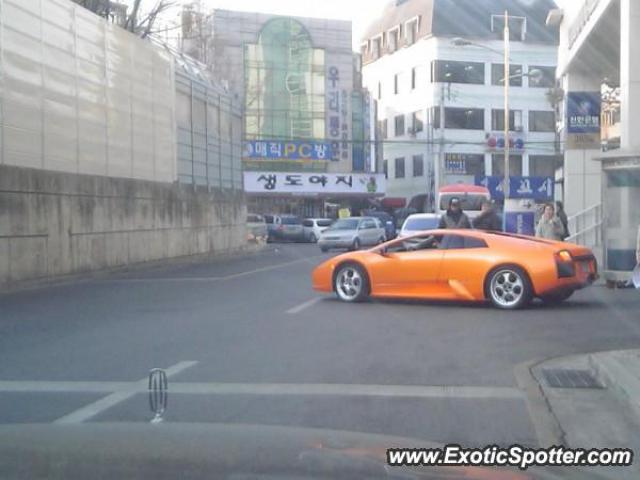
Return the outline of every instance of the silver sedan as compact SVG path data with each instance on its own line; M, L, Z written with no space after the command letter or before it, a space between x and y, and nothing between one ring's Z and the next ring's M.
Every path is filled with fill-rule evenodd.
M384 242L386 239L384 226L375 217L351 217L338 220L322 233L318 241L321 251L325 252L332 248L344 248L352 250L356 250L362 246L372 246Z

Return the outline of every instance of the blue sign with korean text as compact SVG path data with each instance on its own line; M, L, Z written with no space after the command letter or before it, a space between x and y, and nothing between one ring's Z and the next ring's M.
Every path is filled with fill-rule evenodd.
M506 212L505 217L505 226L507 232L533 236L535 235L535 216L534 212Z
M590 134L600 133L601 99L600 92L595 91L593 92L569 92L567 98L567 133Z
M320 142L292 141L281 141L253 140L245 142L244 157L258 159L285 160L332 160L332 148L330 143Z
M531 199L543 201L552 201L554 198L554 189L555 183L553 177L536 177L510 176L510 198L515 199ZM500 176L475 176L475 184L485 186L490 192L492 199L499 200L504 199L504 189L503 185L504 177Z

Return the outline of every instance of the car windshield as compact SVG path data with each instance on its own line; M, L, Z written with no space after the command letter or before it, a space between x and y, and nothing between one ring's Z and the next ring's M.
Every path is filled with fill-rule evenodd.
M587 479L593 474L614 480L640 480L640 0L0 0L0 479L220 478L224 480L415 479ZM447 211L454 197L465 214ZM635 456L631 466L620 454Z
M439 220L436 216L432 218L411 218L407 219L402 229L412 231L417 231L428 230L437 228Z
M358 227L359 221L358 219L339 219L329 227L333 230L354 230Z
M488 198L486 196L478 194L458 194L452 193L450 194L445 194L441 195L440 200L440 210L447 210L449 205L450 200L453 198L458 198L460 201L462 209L466 211L481 211L482 202Z

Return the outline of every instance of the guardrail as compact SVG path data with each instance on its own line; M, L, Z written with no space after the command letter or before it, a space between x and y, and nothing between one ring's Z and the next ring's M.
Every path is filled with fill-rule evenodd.
M591 247L600 246L602 243L602 229L604 222L603 208L601 203L592 206L568 218L569 231L573 232L566 240L566 241Z

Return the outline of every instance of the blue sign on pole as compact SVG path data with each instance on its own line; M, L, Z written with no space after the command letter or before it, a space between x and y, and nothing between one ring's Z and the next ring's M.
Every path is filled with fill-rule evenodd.
M601 99L600 92L595 91L593 92L569 92L567 98L567 129L568 133L586 134L595 134L600 133Z
M329 142L285 141L253 140L245 142L245 146L244 157L249 158L280 160L332 160L332 147Z
M510 198L515 199L531 199L543 201L552 201L554 198L554 189L555 183L553 177L536 177L510 176ZM490 192L492 198L498 200L504 199L504 190L503 185L504 177L500 176L475 176L475 184L485 186Z
M505 212L505 223L506 231L519 234L533 236L535 235L535 216L534 212Z

